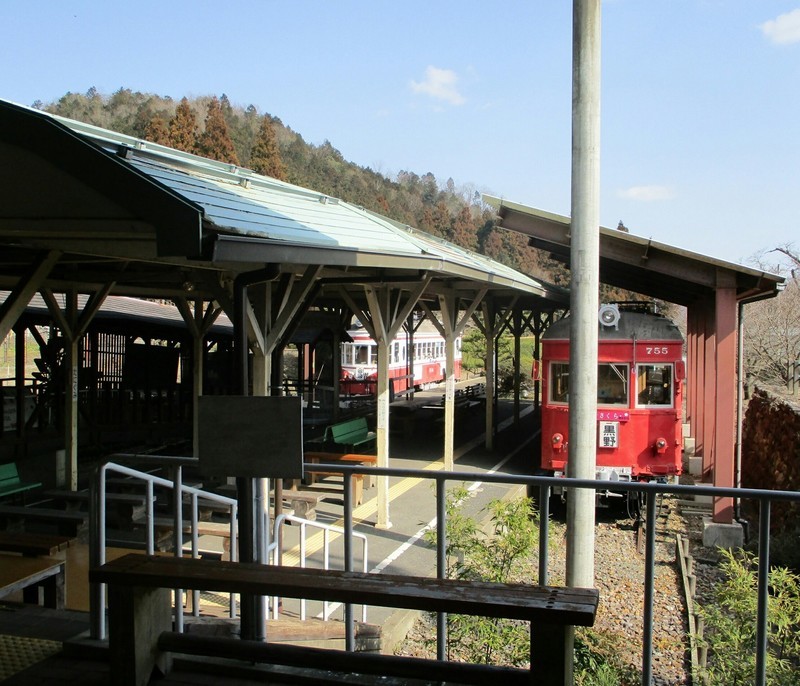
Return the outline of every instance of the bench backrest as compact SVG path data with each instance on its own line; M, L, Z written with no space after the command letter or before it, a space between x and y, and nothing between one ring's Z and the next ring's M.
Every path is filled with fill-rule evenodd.
M367 423L365 418L361 417L337 424L330 427L333 440L336 443L348 443L361 440L367 437L369 432Z
M7 486L20 485L21 482L16 464L14 463L7 463L3 464L0 464L0 488Z

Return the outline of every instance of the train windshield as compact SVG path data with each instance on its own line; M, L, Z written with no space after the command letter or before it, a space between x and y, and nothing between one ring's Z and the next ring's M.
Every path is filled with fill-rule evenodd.
M637 406L660 406L671 407L672 403L673 368L672 364L638 364L637 369Z
M628 406L629 401L628 382L629 368L627 364L609 363L599 363L598 368L598 376L597 399L599 405L609 405ZM569 399L569 364L553 362L551 368L550 401L554 403L567 403Z
M597 398L598 404L607 405L617 405L628 406L628 364L599 363L598 368L598 377Z

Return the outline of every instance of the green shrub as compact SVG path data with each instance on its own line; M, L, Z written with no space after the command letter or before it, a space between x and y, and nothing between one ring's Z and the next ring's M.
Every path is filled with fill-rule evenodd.
M534 582L539 525L538 512L528 497L511 500L494 500L485 508L486 524L483 528L462 513L461 506L469 495L464 487L449 491L445 507L447 519L446 534L446 571L450 578L498 582ZM477 663L524 667L529 663L530 629L528 622L450 614L447 623L448 641L447 648L448 658ZM636 671L621 665L611 638L592 630L578 630L575 643L575 683L581 686L626 686L638 683ZM434 545L437 532L429 530L427 540Z
M721 550L723 558L721 566L726 578L715 587L713 604L701 609L705 624L704 636L697 638L708 650L708 663L702 675L706 683L714 685L735 686L753 683L755 673L756 653L757 586L758 560L754 555L741 550L735 552ZM796 671L800 660L800 577L785 568L773 568L769 574L767 683L782 686L800 685L800 674Z

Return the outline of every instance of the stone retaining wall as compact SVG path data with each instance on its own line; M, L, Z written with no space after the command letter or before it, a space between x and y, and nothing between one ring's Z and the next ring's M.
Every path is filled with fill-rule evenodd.
M742 487L788 490L800 490L800 405L797 400L783 396L776 391L757 388L750 400L744 418L742 436ZM772 519L775 531L797 528L800 506L777 503L772 508Z

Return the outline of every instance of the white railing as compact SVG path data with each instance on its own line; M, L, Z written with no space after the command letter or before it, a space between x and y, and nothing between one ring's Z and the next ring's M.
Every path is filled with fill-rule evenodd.
M307 530L311 528L320 530L323 534L323 569L330 569L330 534L345 535L345 529L335 525L326 524L297 517L293 515L280 514L275 520L273 528L274 532L273 543L270 547L270 552L274 554L273 562L278 565L282 564L283 550L277 543L283 539L281 529L286 523L293 523L299 525L299 566L305 569L307 560L306 547ZM365 574L368 570L368 543L366 535L359 532L351 532L352 537L361 541L362 545L362 570ZM328 621L331 611L331 603L324 601L323 606L322 619ZM300 620L306 620L306 599L300 599ZM273 618L277 619L279 615L279 598L273 598ZM362 623L367 621L367 607L362 604Z
M145 550L148 555L155 555L155 487L160 486L172 490L176 495L173 499L174 556L178 557L183 554L183 495L190 496L190 534L192 558L198 556L199 497L229 506L230 526L229 530L231 559L236 560L237 540L238 503L236 499L182 484L182 465L197 463L195 458L160 456L117 455L116 458L130 458L157 467L171 466L174 471L174 479L170 480L150 473L112 462L101 464L97 469L92 484L90 502L90 561L93 568L106 563L107 536L106 525L106 510L107 474L114 473L142 481L145 486L145 527L146 533ZM92 584L90 588L90 617L93 637L101 639L106 638L104 584ZM183 589L175 589L175 629L181 631L183 627ZM199 591L193 591L193 613L197 616L199 605ZM230 617L236 617L236 599L231 593L230 604Z

